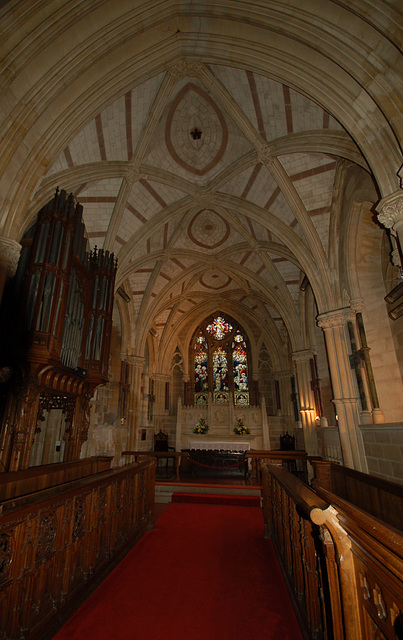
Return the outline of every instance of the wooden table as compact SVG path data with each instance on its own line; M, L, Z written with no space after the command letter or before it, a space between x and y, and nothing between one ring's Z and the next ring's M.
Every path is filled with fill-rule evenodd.
M179 481L179 476L180 462L181 458L188 458L189 456L188 452L175 452L169 451L165 452L147 451L142 451L136 450L134 451L123 451L121 455L126 456L133 456L135 462L137 462L140 457L152 457L156 459L158 468L159 464L159 459L173 459L176 478Z

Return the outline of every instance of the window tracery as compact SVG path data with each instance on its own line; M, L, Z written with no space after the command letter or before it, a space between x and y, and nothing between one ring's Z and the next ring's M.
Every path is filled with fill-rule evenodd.
M236 322L220 313L203 321L195 333L191 343L192 359L192 364L194 371L194 405L207 405L209 391L215 404L228 404L232 392L234 404L248 406L250 401L249 390L249 371L248 367L249 349L244 332Z

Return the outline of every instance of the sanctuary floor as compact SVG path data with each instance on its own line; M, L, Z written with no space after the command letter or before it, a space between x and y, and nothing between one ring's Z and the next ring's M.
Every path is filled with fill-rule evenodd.
M156 475L156 486L168 487L175 491L180 491L187 487L197 491L198 487L205 490L209 488L213 489L220 489L220 493L224 493L226 489L231 491L237 487L259 491L261 490L261 486L257 484L255 478L250 477L246 480L242 474L226 475L213 475L196 477L190 474L180 474L178 480L170 469L167 474L165 468L160 468ZM156 520L165 510L169 506L170 502L160 502L156 500L154 508L154 516Z
M216 475L196 475L189 473L179 472L179 478L177 479L174 471L170 468L166 469L165 466L160 465L159 469L156 470L156 483L161 483L174 484L178 483L226 485L245 486L256 486L256 479L253 475L246 479L242 473L227 475L220 474Z

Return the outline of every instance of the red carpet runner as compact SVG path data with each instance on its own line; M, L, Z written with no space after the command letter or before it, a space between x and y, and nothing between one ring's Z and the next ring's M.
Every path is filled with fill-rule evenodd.
M222 494L214 494L183 492L174 492L172 495L172 502L177 503L187 503L210 504L230 505L237 506L260 507L260 497L257 496Z
M156 529L146 534L73 617L54 637L58 640L241 640L249 639L282 640L302 640L277 561L271 543L263 538L263 518L260 508L194 504L170 504L157 521Z

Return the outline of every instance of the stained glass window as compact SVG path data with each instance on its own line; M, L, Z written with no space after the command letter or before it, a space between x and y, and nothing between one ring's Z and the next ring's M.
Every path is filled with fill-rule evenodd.
M213 376L214 398L215 401L224 402L228 399L229 384L228 377L228 363L227 354L222 347L218 347L213 353Z
M207 326L206 331L216 339L221 340L229 333L233 330L232 325L225 321L223 317L219 316L214 319L212 323Z
M192 355L194 370L194 401L196 405L207 404L209 391L212 395L212 399L214 403L228 404L232 392L235 405L249 405L248 354L247 344L241 329L232 325L229 320L221 315L217 316L200 325L192 342Z
M234 339L232 356L233 360L234 397L235 404L243 404L241 405L249 404L249 393L248 370L247 352L245 348L246 346L242 336L238 333Z
M207 404L208 396L208 353L206 349L203 345L200 345L195 353L194 362L194 379L195 401L196 404Z

